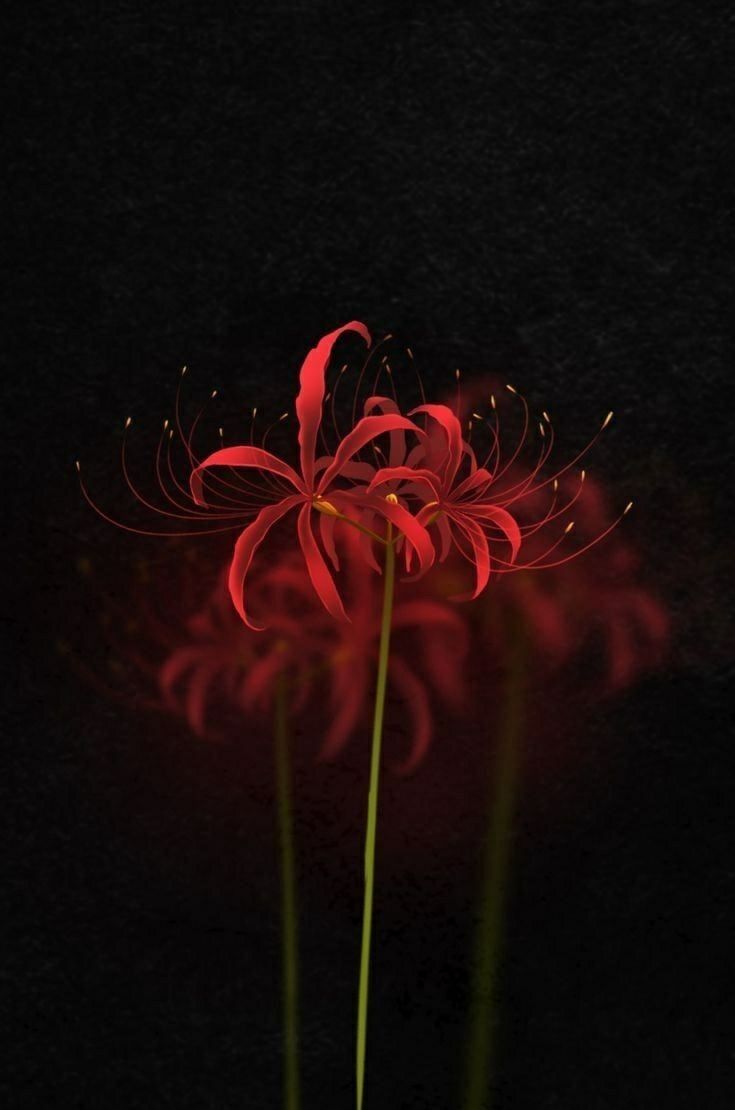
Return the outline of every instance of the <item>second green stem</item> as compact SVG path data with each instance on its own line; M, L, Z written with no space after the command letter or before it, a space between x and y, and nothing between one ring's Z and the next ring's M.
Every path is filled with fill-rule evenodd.
M526 669L526 648L524 631L519 621L509 631L509 650L503 703L500 716L491 790L490 815L484 856L479 921L475 944L474 977L466 1078L466 1110L490 1110L497 1020L497 981L502 952L511 840L516 800L521 736L523 728Z

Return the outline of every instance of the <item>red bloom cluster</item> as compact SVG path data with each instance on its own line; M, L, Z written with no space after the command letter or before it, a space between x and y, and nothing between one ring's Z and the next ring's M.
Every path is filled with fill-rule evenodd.
M475 598L486 588L491 574L559 565L572 556L558 551L572 524L565 522L580 490L564 498L558 478L568 474L591 444L553 474L546 473L555 435L547 413L539 423L540 448L531 463L521 463L522 450L529 445L529 408L521 398L525 415L521 437L507 458L503 455L495 401L487 418L476 415L487 429L489 444L485 458L479 462L457 414L448 405L422 403L403 416L396 397L383 396L375 390L364 403L364 414L330 451L318 455L317 442L325 440L322 427L328 365L336 340L350 330L370 344L369 332L356 320L323 337L302 364L297 402L299 469L259 445L224 447L199 460L192 447L194 427L185 436L177 413L176 422L190 465L189 492L177 477L171 464L170 445L173 433L166 422L156 459L156 474L168 505L160 509L140 495L130 479L123 443L123 468L128 485L141 502L170 519L185 519L215 531L241 528L227 578L232 601L243 622L257 629L246 607L247 579L255 554L275 524L293 511L297 513L296 533L311 583L328 613L344 620L346 611L333 574L340 566L334 539L337 524L358 529L364 562L379 570L374 546L394 541L409 572L415 565L419 576L454 551L471 565L475 581L467 596ZM616 520L585 546L595 543L615 525ZM319 539L314 532L314 513L319 519Z

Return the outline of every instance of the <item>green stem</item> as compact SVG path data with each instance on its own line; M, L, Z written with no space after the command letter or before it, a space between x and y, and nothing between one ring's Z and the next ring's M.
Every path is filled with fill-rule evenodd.
M389 655L395 572L395 549L392 540L392 531L389 523L384 570L384 589L371 755L370 775L365 850L365 879L357 1023L356 1077L357 1085L357 1110L362 1110L365 1067L370 953L374 881L374 870L380 759L384 711Z
M489 1089L493 1071L497 1020L497 982L502 950L512 829L516 798L520 755L519 744L524 722L525 664L525 639L519 621L510 631L509 657L490 795L490 816L484 853L479 918L475 943L474 974L471 1005L471 1024L467 1057L465 1110L489 1110L492 1096Z
M281 900L282 1012L284 1047L283 1068L284 1110L300 1110L300 1089L298 1059L298 941L295 874L291 799L291 774L290 770L287 681L284 673L279 673L276 687L274 725L277 806L281 879Z

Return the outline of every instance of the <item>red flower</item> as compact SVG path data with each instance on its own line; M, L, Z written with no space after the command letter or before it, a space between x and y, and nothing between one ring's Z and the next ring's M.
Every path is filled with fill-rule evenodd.
M333 457L316 458L316 444L322 418L326 366L335 341L344 331L355 330L369 343L371 336L363 324L353 321L324 337L308 355L302 366L296 408L299 423L300 473L265 449L249 446L237 446L216 451L194 468L190 482L195 503L205 506L204 473L214 467L248 468L274 475L274 481L270 493L279 495L272 503L263 507L237 540L229 574L229 588L235 607L245 623L256 629L247 614L244 599L244 584L254 555L272 527L291 510L299 508L297 528L299 542L313 586L325 607L333 616L344 619L345 611L334 581L312 531L311 516L313 509L328 516L342 515L341 509L355 504L345 489L334 484L348 473L360 472L354 463L355 455L378 436L399 430L421 434L411 420L396 414L366 416L342 439ZM403 507L388 500L365 495L363 507L383 517L398 528L417 553L422 568L429 567L434 557L433 546L424 528Z
M478 467L474 451L463 439L460 422L446 405L423 404L409 414L424 413L440 430L440 436L430 435L416 448L405 465L392 465L378 471L367 488L371 491L390 482L398 495L416 496L424 503L416 518L425 525L436 524L441 540L440 560L445 561L453 545L473 564L475 576L474 590L468 597L476 598L488 584L491 570L489 539L496 543L502 541L510 545L510 563L515 560L521 544L521 534L518 525L509 512L493 503L489 495L494 476L484 468ZM460 477L460 469L467 459L470 473ZM467 555L461 540L469 542L471 554Z

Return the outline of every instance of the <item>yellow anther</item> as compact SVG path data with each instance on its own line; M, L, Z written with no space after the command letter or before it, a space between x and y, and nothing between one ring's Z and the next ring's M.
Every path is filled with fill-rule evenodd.
M389 503L394 505L398 505L398 498L394 493L390 493L386 496L385 500Z
M567 533L571 532L574 527L574 521L572 521L566 526L564 535L565 534L569 534Z
M316 496L313 501L313 508L317 511L322 513L325 515L337 517L340 516L338 509L330 502L325 499Z
M610 411L603 422L601 430L608 426L613 417L613 411Z
M633 501L630 501L627 505L624 511L623 515L627 514L632 507L633 505Z

